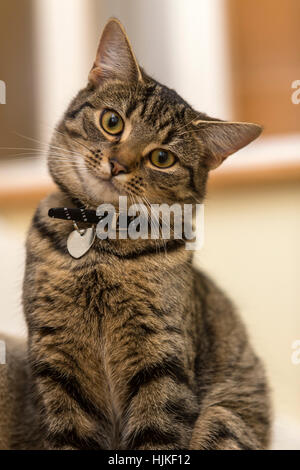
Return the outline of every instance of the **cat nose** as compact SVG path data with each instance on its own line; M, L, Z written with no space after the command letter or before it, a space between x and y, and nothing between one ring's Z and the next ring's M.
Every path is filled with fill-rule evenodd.
M111 159L110 162L111 168L111 172L113 176L115 176L122 173L127 173L128 171L128 167L122 164L117 160L115 159Z

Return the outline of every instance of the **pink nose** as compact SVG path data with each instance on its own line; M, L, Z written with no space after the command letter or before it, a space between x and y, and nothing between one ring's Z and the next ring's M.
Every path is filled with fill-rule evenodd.
M111 172L113 176L115 176L121 173L127 173L127 171L128 171L126 166L120 163L115 159L111 159L110 162L111 168Z

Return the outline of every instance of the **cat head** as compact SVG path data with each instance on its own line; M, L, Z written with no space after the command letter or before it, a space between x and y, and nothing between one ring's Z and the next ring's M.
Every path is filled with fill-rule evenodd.
M226 122L211 118L204 114L197 112L174 91L150 78L138 64L124 29L118 20L112 18L105 26L86 88L81 91L71 103L62 120L55 131L49 150L49 167L52 177L62 190L87 206L96 207L103 202L117 203L119 195L127 195L132 202L157 203L175 203L201 202L204 197L207 178L209 171L219 166L226 157L248 144L260 134L261 128L255 124Z

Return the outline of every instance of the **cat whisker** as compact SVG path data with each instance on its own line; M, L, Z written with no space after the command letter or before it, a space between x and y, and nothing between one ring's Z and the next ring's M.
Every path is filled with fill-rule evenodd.
M55 149L67 152L71 154L76 154L76 152L68 149L64 147L62 147L55 145L50 142L44 142L41 140L26 136L22 134L16 133L18 136L28 140L36 143L40 145L42 147L39 149L32 149L34 150L38 150L47 152L50 148L55 148Z

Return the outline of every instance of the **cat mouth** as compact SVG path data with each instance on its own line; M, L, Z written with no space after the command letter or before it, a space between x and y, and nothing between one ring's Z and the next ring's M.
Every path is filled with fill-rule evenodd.
M120 188L114 183L113 178L111 179L105 179L100 176L97 175L96 177L101 186L101 190L105 192L105 193L114 194L119 196L121 193Z
M113 180L105 178L95 172L87 171L83 176L85 190L88 196L90 196L95 203L99 204L103 202L112 203L118 200L120 194L120 190L113 184Z
M98 173L93 171L92 172L90 168L88 168L88 179L92 181L94 186L96 184L96 180L100 184L102 188L106 188L112 191L113 190L119 192L118 188L114 185L113 180L114 179L110 177L100 176L102 175Z
M112 178L109 179L103 178L99 175L94 175L99 181L102 186L105 186L110 189L114 189L114 190L118 191L118 190L114 184Z

